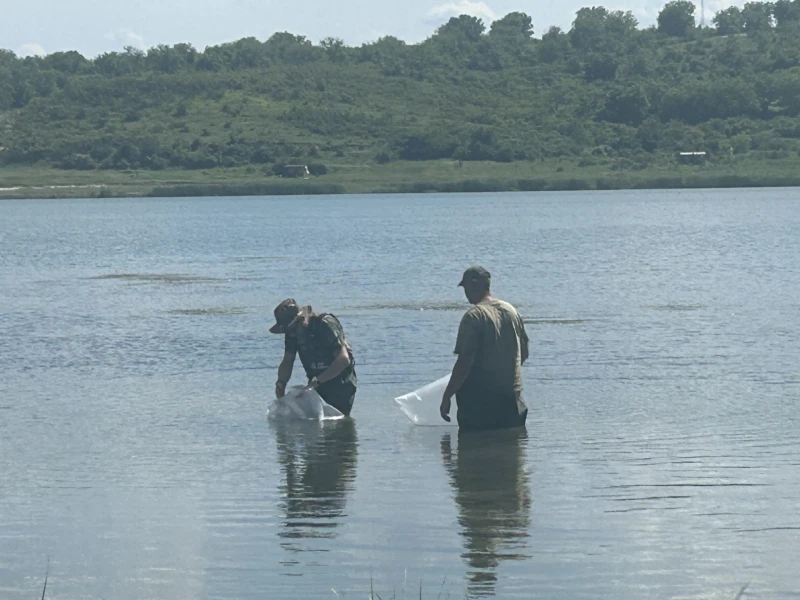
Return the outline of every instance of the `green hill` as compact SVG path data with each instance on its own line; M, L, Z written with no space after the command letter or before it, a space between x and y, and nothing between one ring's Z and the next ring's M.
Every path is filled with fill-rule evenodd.
M480 19L464 16L452 19L421 44L409 45L390 36L354 49L331 37L316 45L302 37L280 32L264 42L251 38L199 51L187 44L105 54L90 60L73 51L22 59L0 50L0 187L107 184L111 193L151 193L157 186L227 184L224 193L236 193L235 185L251 186L243 192L427 189L532 189L702 184L756 185L800 183L800 0L750 4L718 13L713 28L697 27L692 3L680 0L664 6L655 28L639 29L632 14L595 7L580 9L568 33L553 27L537 40L529 16L514 12L486 27ZM706 151L702 165L681 164L680 151ZM288 164L309 165L311 180L298 185ZM62 187L41 194L68 194Z

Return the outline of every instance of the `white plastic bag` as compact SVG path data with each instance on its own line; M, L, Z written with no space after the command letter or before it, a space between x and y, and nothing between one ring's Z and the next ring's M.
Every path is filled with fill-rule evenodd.
M443 420L440 414L440 406L442 397L450 379L450 374L419 389L394 399L404 413L415 425L426 426L451 426L456 424L455 411L455 402L451 410L451 422L449 423Z
M289 389L283 398L275 400L269 408L267 415L269 419L310 420L320 421L341 419L345 417L340 411L324 402L315 390L306 391L305 386L299 385Z

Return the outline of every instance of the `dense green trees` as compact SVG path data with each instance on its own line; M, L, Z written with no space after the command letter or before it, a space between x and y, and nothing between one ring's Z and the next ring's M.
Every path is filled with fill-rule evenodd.
M723 10L713 18L714 28L698 27L692 1L673 0L661 9L655 27L640 29L632 13L596 7L579 9L569 32L553 27L534 39L535 25L527 14L514 12L489 24L467 14L450 19L421 44L409 44L390 36L352 48L332 36L316 44L303 37L281 31L263 42L253 37L199 50L188 44L160 45L146 51L130 48L88 59L75 52L60 52L44 57L21 58L0 49L0 164L47 164L72 169L204 169L247 164L277 174L286 162L371 161L450 159L495 161L538 160L556 156L617 157L621 164L641 164L670 157L679 149L707 150L714 161L745 153L782 156L800 149L800 0L753 2Z
M735 6L732 6L717 13L713 19L713 22L719 35L725 35L723 36L738 34L744 32L744 28L745 24L744 17L740 8Z
M658 15L658 30L663 33L671 36L680 37L689 37L694 30L696 26L694 14L696 9L694 4L687 0L673 0L666 5Z

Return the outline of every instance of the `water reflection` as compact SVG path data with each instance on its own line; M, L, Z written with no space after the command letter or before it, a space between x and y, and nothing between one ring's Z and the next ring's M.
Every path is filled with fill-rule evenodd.
M483 432L459 432L455 455L453 451L450 433L445 434L441 441L442 457L454 490L465 550L462 556L469 566L467 586L469 595L473 597L494 595L497 578L497 569L502 560L518 560L527 558L526 549L531 505L528 476L525 467L525 450L527 446L527 434L525 429Z
M277 422L273 424L278 446L278 459L281 466L283 478L279 488L282 499L279 506L284 515L283 525L279 535L284 549L291 552L319 552L328 549L321 541L335 538L340 519L345 516L347 496L353 487L356 471L358 441L354 421L349 418L338 421L321 424L314 422Z

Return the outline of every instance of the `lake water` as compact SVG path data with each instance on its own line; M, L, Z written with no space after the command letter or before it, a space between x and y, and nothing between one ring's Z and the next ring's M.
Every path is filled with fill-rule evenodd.
M595 599L688 598L731 599L749 582L745 597L796 598L800 593L800 189L764 190L270 198L4 201L0 211L0 597L11 600L39 597L49 562L48 597L66 599L147 599L366 598L372 588L382 597L470 597ZM495 295L516 305L527 322L532 354L523 371L530 414L526 432L461 438L454 427L415 428L391 400L449 372L458 321L467 305L456 283L471 262L490 268ZM331 425L279 424L266 419L283 342L268 333L274 305L288 296L339 316L355 350L360 386L351 421Z

